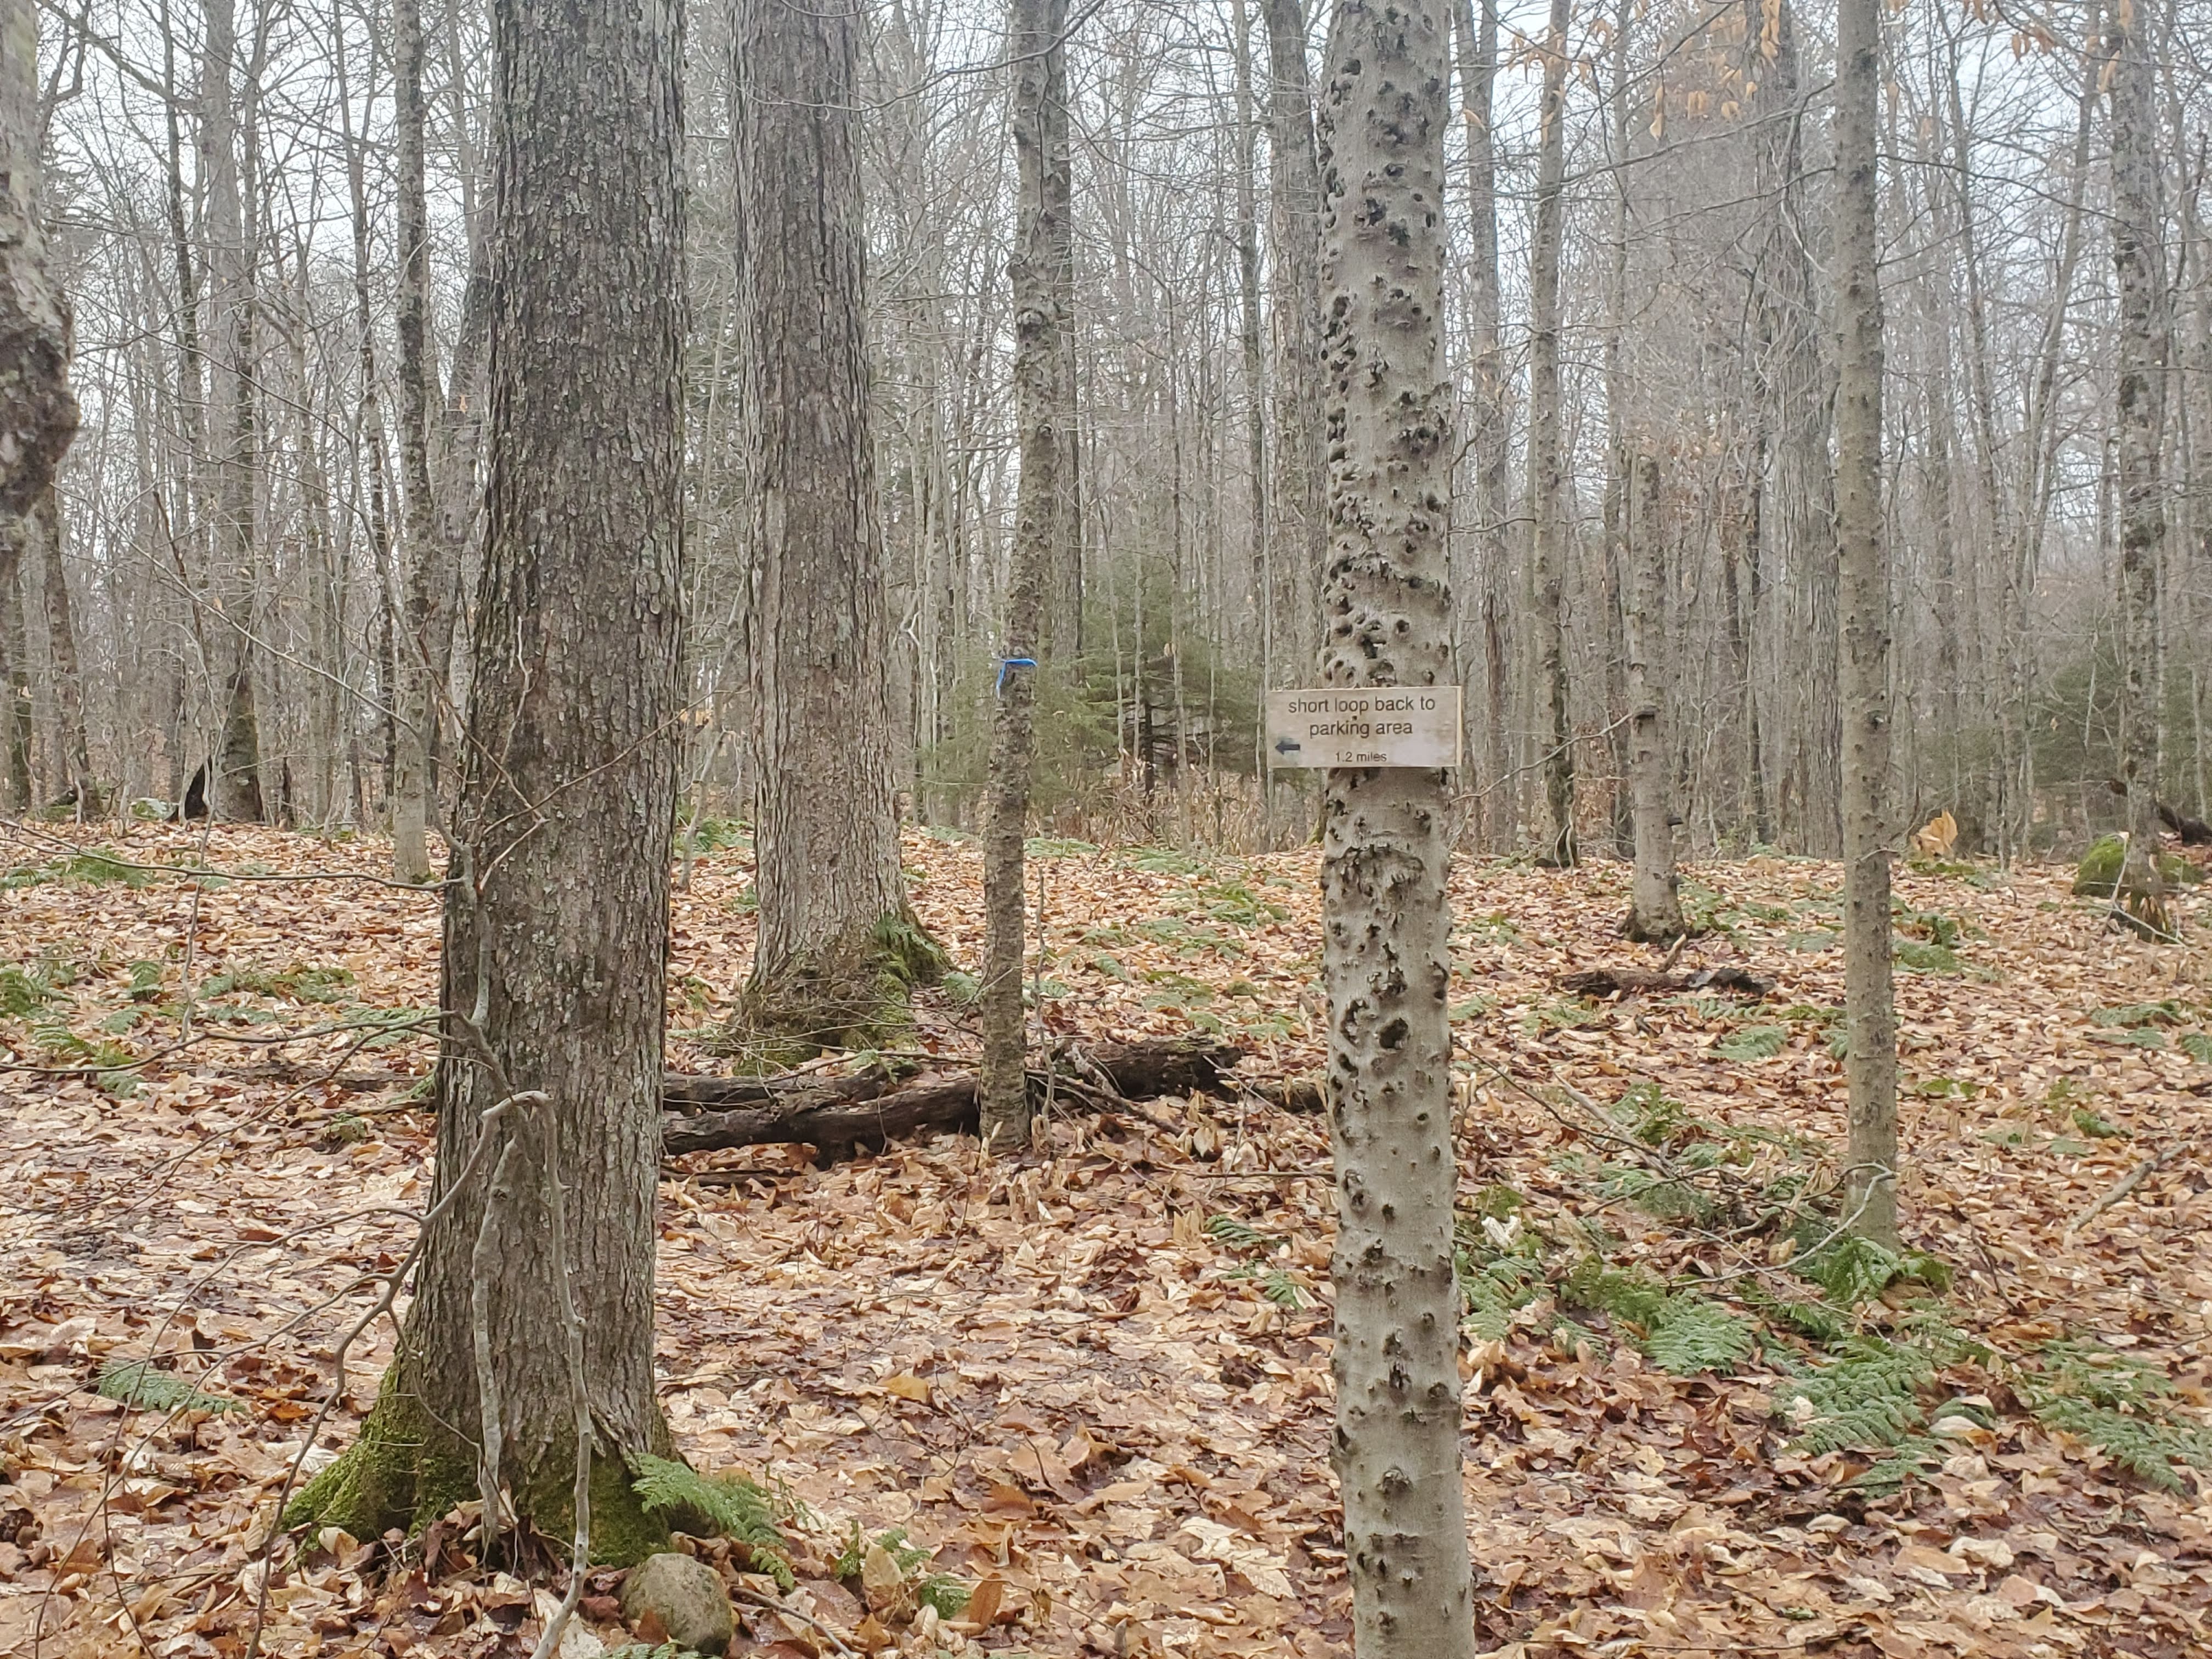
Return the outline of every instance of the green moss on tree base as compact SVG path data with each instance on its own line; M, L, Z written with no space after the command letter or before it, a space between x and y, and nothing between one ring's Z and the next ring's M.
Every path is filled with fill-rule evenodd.
M474 1448L428 1425L413 1397L387 1389L380 1397L355 1444L300 1491L285 1512L287 1528L337 1526L357 1539L372 1540L395 1528L412 1537L459 1504L478 1497ZM671 1546L669 1527L646 1510L632 1488L632 1474L620 1457L595 1455L590 1486L591 1557L595 1565L627 1566ZM549 1455L527 1484L519 1506L532 1530L565 1548L574 1534L573 1471L565 1455Z
M769 977L757 975L746 987L716 1046L720 1052L740 1056L763 1073L788 1069L830 1050L881 1048L902 1039L911 1028L911 990L941 979L947 960L942 950L908 911L889 915L822 949L787 963Z

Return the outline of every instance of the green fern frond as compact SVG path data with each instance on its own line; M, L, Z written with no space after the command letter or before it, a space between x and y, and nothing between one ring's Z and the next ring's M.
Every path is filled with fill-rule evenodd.
M1745 1301L1770 1320L1826 1346L1843 1342L1850 1334L1850 1312L1822 1299L1796 1299L1777 1297L1754 1284L1745 1293Z
M177 1375L155 1369L150 1360L109 1360L103 1364L95 1384L99 1395L138 1409L162 1411L196 1410L214 1413L243 1412L246 1406L236 1399L201 1390Z
M1735 1033L1716 1044L1714 1052L1724 1058L1743 1061L1763 1060L1778 1054L1786 1044L1788 1035L1787 1028L1777 1025L1760 1025L1747 1028Z
M1941 1464L1944 1450L1935 1440L1914 1434L1903 1439L1888 1456L1879 1460L1844 1485L1844 1489L1884 1496L1925 1478L1929 1469Z
M915 1593L918 1602L935 1608L941 1618L948 1620L957 1617L965 1608L972 1595L972 1589L964 1581L951 1574L939 1572L929 1575L915 1587Z
M1210 1236L1237 1249L1273 1252L1283 1241L1255 1228L1240 1218L1228 1214L1218 1214L1207 1218L1204 1231Z
M1600 1191L1607 1199L1625 1199L1659 1220L1687 1220L1701 1225L1713 1218L1717 1206L1705 1194L1686 1181L1662 1176L1637 1166L1607 1166L1607 1179Z
M706 1476L681 1462L641 1454L634 1460L633 1489L645 1510L681 1520L703 1522L707 1529L746 1546L755 1568L769 1573L787 1590L797 1582L783 1553L784 1541L769 1494L744 1475Z
M1648 1334L1644 1352L1662 1369L1674 1375L1689 1376L1709 1370L1730 1370L1752 1351L1754 1329L1749 1322L1710 1302L1684 1295L1671 1297Z
M2202 1468L2212 1465L2212 1444L2203 1433L2090 1403L2079 1398L2061 1395L2033 1401L2031 1410L2040 1423L2076 1436L2148 1484L2171 1492L2182 1490L2182 1483L2174 1467L2178 1463Z

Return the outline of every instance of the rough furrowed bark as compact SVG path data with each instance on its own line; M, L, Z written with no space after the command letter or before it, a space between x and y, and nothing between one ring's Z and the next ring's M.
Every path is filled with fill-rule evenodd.
M1841 600L1839 692L1846 743L1842 769L1848 1131L1844 1204L1848 1225L1863 1237L1894 1247L1898 1241L1897 1066L1891 907L1890 588L1881 489L1883 322L1878 269L1877 168L1880 0L1842 0L1838 14L1836 137L1839 348L1835 417L1837 559Z
M797 1064L831 1047L872 1047L907 1028L909 987L935 978L939 960L905 902L898 842L890 681L893 649L870 418L857 69L861 25L858 11L746 0L737 8L736 63L744 82L737 224L745 298L745 404L758 589L753 672L758 777L756 841L760 932L752 974L723 1042L767 1066Z
M1013 86L1012 126L1018 173L1018 228L1009 278L1015 315L1014 380L1019 449L1018 494L1009 560L1006 618L995 675L984 835L986 933L982 991L981 1128L988 1142L1009 1148L1027 1143L1030 1127L1025 1079L1022 971L1025 933L1024 846L1032 781L1036 668L1043 621L1043 586L1057 540L1067 527L1064 495L1073 474L1072 434L1064 431L1069 318L1059 275L1067 196L1049 175L1066 160L1055 151L1052 106L1066 101L1066 0L1013 0L1008 35Z
M2159 661L2160 569L2167 532L2160 467L2171 329L2162 248L2166 228L2155 103L2157 71L2148 13L2139 5L2118 7L2110 24L2111 66L2112 240L2118 308L2117 445L2119 501L2118 592L2123 667L2120 769L2127 799L2128 844L2116 898L2120 913L2147 935L2169 935L2173 932L2158 863L2158 726L2163 695Z
M1627 536L1632 595L1626 615L1627 687L1631 722L1634 859L1632 906L1624 931L1632 940L1658 941L1678 938L1685 930L1674 849L1663 665L1656 659L1668 637L1667 577L1660 513L1660 476L1657 458L1644 454L1630 469Z
M1341 1482L1356 1653L1461 1659L1475 1650L1459 1445L1462 1413L1452 1213L1457 1168L1450 1122L1446 792L1442 771L1338 769L1328 774L1323 826L1323 976L1329 1007L1328 1098L1336 1177L1334 1464ZM1323 680L1332 685L1442 685L1450 673L1450 606L1446 579L1452 415L1442 351L1443 137L1448 117L1446 13L1440 0L1342 0L1334 27L1322 123L1332 541L1324 605Z
M389 1417L318 1483L319 1496L421 1514L450 1491L464 1455L468 1490L512 1507L519 1535L568 1531L582 1415L600 1554L614 1559L639 1553L616 1471L668 1445L653 1377L654 1229L680 670L684 205L678 24L670 6L570 8L556 0L501 0L493 9L498 81L487 539L472 640L471 690L444 921L436 1176L412 1303L383 1390ZM412 1442L412 1468L373 1475L370 1466Z
M1530 497L1534 522L1533 573L1545 793L1549 817L1548 840L1540 861L1555 867L1571 867L1579 860L1576 828L1576 774L1564 616L1564 594L1568 553L1559 353L1559 286L1564 222L1565 106L1567 70L1568 0L1553 0L1546 42L1540 112L1536 218L1531 256L1529 441Z

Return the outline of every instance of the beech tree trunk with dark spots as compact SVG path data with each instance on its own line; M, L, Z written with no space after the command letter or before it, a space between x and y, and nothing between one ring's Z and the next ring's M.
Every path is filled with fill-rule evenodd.
M1342 1486L1355 1652L1363 1659L1464 1659L1474 1651L1471 1582L1462 1486L1459 1293L1454 1273L1453 1202L1456 1180L1449 1062L1448 794L1443 770L1335 769L1328 774L1323 823L1323 978L1328 1006L1328 1100L1335 1163L1337 1231L1333 1264L1336 1413L1334 1462ZM1323 614L1322 681L1332 686L1442 687L1451 680L1451 606L1446 572L1454 416L1443 361L1443 229L1448 48L1445 0L1340 0L1321 116L1332 537Z

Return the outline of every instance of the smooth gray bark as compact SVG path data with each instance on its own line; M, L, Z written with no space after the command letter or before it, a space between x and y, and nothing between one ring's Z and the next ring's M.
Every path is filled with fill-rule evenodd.
M1334 1464L1342 1486L1355 1651L1363 1659L1463 1659L1475 1651L1462 1477L1457 1286L1454 1273L1453 1206L1457 1172L1449 1079L1447 786L1442 771L1336 769L1328 773L1323 820L1323 980L1330 1012L1327 1091L1335 1169ZM1322 109L1331 521L1321 674L1329 685L1440 688L1450 681L1452 617L1447 574L1454 411L1443 356L1444 133L1449 118L1447 17L1443 0L1340 0Z

